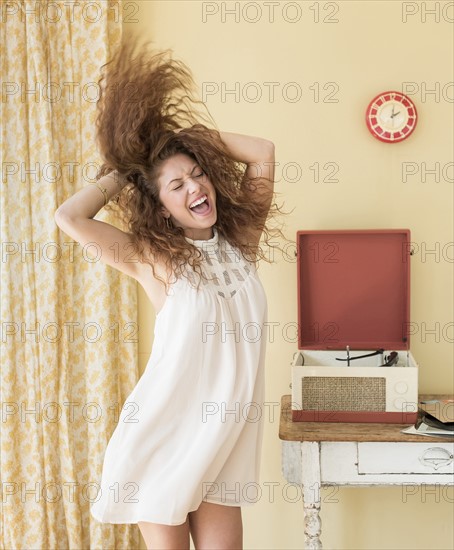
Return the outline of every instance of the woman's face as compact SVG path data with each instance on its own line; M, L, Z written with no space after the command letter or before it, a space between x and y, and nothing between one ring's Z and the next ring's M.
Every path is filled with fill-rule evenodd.
M197 162L184 153L179 153L162 162L158 173L159 197L163 206L161 210L164 217L169 217L174 226L184 227L185 236L192 239L201 239L206 240L212 237L212 227L215 223L217 218L216 203L216 195L214 187ZM207 198L202 205L193 209L189 207L205 197Z

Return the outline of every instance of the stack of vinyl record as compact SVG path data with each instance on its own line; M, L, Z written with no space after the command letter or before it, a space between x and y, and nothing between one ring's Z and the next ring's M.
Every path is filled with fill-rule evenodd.
M420 414L415 425L401 431L404 433L408 433L428 436L445 437L448 439L454 438L454 400L450 399L439 400L421 401L419 404Z

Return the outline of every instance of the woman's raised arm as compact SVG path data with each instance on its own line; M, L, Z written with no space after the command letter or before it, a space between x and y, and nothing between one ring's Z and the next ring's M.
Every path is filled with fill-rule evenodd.
M104 221L93 219L96 215L111 198L118 194L127 181L114 171L101 178L97 182L105 191L94 185L88 185L78 191L61 204L54 214L55 223L62 231L75 240L83 247L90 244L96 246L100 252L100 260L110 266L115 268L140 281L144 269L143 265L133 253L133 241L131 235Z
M246 175L253 178L258 177L269 181L272 185L274 182L275 162L275 150L274 143L268 140L262 138L228 132L221 131L220 134L222 140L228 148L231 158L237 161L247 164Z
M251 227L245 228L245 236L249 243L253 243L258 245L267 216L272 203L274 188L275 166L275 150L274 143L266 139L250 136L228 132L220 132L220 136L227 148L230 155L233 160L245 163L247 165L242 184L242 188L251 200L259 204L262 212L260 224L256 227ZM254 185L250 185L250 180L254 180Z
M119 193L127 182L114 170L105 176L99 179L97 183L107 191L107 198L97 185L87 185L78 191L61 204L55 213L55 216L64 216L73 218L81 218L92 219L110 199Z

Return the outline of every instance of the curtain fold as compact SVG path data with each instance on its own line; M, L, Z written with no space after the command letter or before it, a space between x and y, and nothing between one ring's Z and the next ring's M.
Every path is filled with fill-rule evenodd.
M84 249L58 229L54 221L54 211L70 196L93 180L101 162L95 143L97 84L101 68L122 40L121 1L82 2L17 0L0 3L1 89L1 183L0 194L1 261L0 406L0 548L11 549L134 549L140 547L138 526L99 524L88 511L98 492L104 453L123 403L139 379L138 356L137 282L103 263L95 243ZM123 228L110 212L101 211L96 218Z

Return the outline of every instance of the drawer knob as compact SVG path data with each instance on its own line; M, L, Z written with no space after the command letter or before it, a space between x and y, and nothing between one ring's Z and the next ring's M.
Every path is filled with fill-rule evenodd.
M424 466L431 467L437 471L440 467L445 467L453 463L454 457L449 451L441 447L434 447L425 450L423 454L419 458L420 461Z

